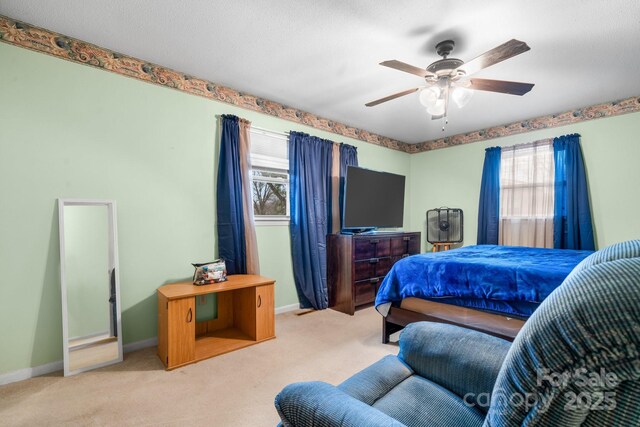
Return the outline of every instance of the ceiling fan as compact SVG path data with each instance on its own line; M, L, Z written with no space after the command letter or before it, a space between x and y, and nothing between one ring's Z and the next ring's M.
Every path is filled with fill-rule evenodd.
M446 118L450 97L461 108L468 102L473 94L473 90L479 90L503 93L522 96L531 90L534 84L508 81L477 78L469 78L471 74L530 50L529 46L524 42L513 39L488 51L466 63L459 59L449 57L455 45L454 41L446 40L436 44L436 53L444 58L431 63L425 70L396 60L390 60L379 63L381 65L423 77L426 81L426 85L396 93L365 104L368 108L421 90L419 97L420 101L427 109L433 120L442 118Z

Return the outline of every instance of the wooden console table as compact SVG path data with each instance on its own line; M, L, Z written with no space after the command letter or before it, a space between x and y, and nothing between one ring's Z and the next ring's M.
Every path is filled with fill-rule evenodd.
M275 337L274 300L274 280L256 275L231 275L226 282L207 285L196 286L189 282L169 284L158 288L158 355L168 370L252 345ZM217 317L211 321L195 322L195 302L197 296L217 293Z

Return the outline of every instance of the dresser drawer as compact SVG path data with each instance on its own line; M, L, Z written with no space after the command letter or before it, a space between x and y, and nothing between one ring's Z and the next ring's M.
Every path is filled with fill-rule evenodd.
M361 282L354 283L355 305L367 304L374 302L376 294L377 285L381 281L374 279Z
M393 263L392 257L386 257L384 258L371 258L367 260L363 260L354 262L354 282L365 280L378 277L379 278L384 277L390 269Z
M391 257L391 259L392 265L396 263L398 261L407 257L411 256L413 254L404 254L400 256L395 256Z
M408 235L395 237L391 238L390 247L391 252L391 256L398 257L407 254L415 254L419 253L420 247L420 234L410 234Z
M391 268L394 262L392 258L391 257L387 257L385 258L380 258L378 263L376 265L375 273L375 277L377 277L381 279L384 278Z
M388 257L391 253L390 238L364 238L362 239L354 239L354 260L363 260L373 258Z
M421 246L420 235L421 234L416 234L418 235L412 235L410 240L408 241L407 246L408 248L407 253L410 255L414 255L420 253Z
M375 264L371 264L369 260L358 261L354 262L354 276L353 280L356 282L364 280L369 279L375 276Z

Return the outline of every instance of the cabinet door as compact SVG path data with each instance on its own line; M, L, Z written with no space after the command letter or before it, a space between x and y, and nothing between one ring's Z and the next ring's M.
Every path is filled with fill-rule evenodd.
M195 297L168 301L168 344L167 365L169 368L193 361L195 358Z
M274 284L269 285L264 285L256 288L256 340L261 340L273 337L275 336L275 324L274 301Z

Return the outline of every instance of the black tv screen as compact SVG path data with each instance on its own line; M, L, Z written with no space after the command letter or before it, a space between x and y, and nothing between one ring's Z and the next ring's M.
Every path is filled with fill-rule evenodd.
M343 228L380 228L403 227L405 176L384 172L374 171L349 165L346 176L346 186L344 202L344 221Z

